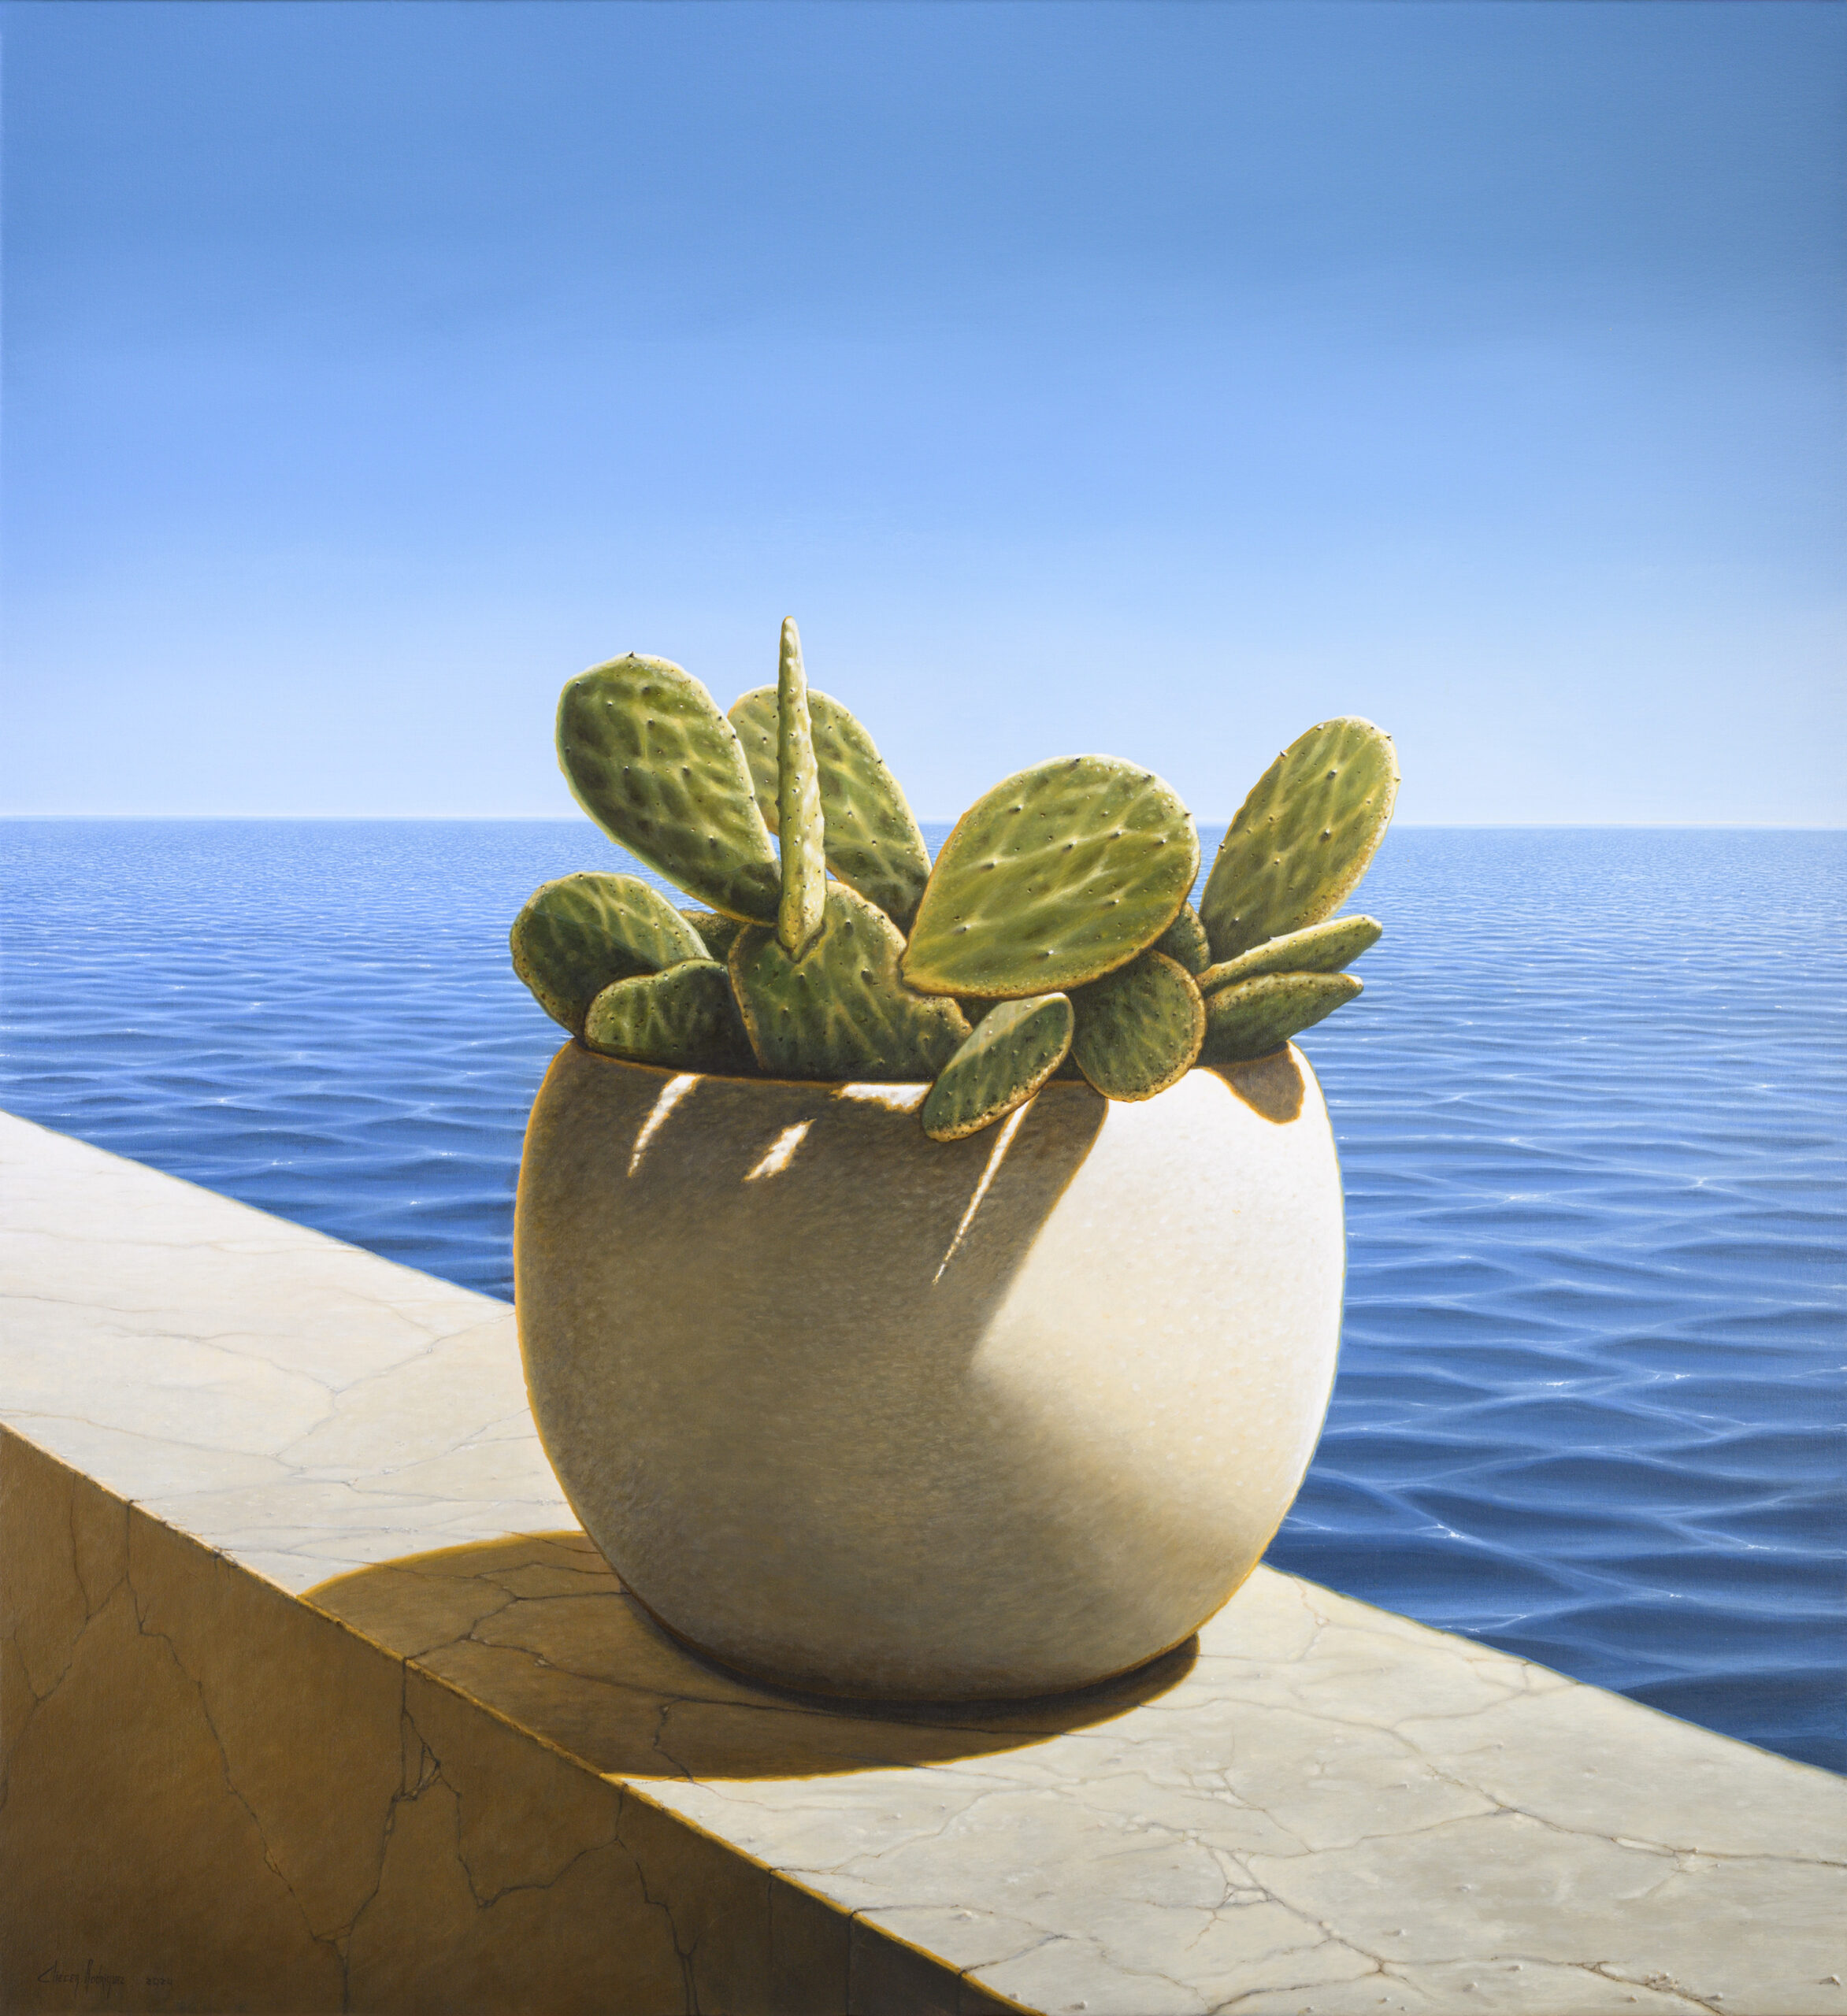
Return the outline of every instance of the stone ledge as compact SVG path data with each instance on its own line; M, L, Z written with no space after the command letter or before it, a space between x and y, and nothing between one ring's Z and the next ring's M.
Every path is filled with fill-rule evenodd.
M1119 1686L1059 1702L918 1714L840 1713L729 1677L688 1655L651 1624L573 1526L530 1429L507 1308L24 1123L0 1116L6 1313L1 1397L0 1866L6 2008L410 2011L908 2016L909 2011L1372 2016L1378 2011L1846 2013L1847 1791L1838 1780L1263 1569L1191 1646Z

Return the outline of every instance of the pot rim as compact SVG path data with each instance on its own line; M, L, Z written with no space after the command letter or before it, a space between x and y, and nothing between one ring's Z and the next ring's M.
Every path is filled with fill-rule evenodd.
M582 1036L573 1034L564 1047L574 1048L597 1063L659 1074L664 1080L681 1077L710 1078L721 1082L813 1090L863 1088L881 1091L909 1091L927 1093L936 1080L883 1080L773 1077L760 1073L745 1073L687 1069L624 1058L593 1048ZM1224 1065L1192 1064L1175 1085L1199 1070L1217 1073L1285 1054L1294 1049L1293 1041L1287 1041L1263 1056ZM1034 1097L1061 1088L1066 1091L1080 1090L1106 1099L1086 1079L1048 1079ZM1111 1103L1144 1104L1148 1101L1115 1101Z

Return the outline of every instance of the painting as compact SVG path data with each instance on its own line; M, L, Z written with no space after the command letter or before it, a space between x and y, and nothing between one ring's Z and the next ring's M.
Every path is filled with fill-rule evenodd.
M1838 1414L1843 1111L1838 154L1847 16L1804 4L872 4L6 3L3 6L9 728L0 762L0 2007L313 2016L1812 2016L1847 2007Z

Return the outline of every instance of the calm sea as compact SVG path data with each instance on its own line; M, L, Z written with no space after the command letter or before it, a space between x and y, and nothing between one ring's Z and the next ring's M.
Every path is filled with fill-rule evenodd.
M1841 1409L1847 1071L1847 835L1774 832L1410 829L1392 836L1359 899L1388 931L1360 966L1366 995L1304 1040L1333 1108L1349 1200L1350 1267L1342 1366L1318 1457L1269 1558L1356 1596L1490 1642L1787 1755L1847 1769ZM506 1296L516 1165L526 1110L560 1036L510 973L505 930L533 885L579 867L625 865L586 823L20 822L0 824L6 909L2 1104L28 1117L462 1284Z

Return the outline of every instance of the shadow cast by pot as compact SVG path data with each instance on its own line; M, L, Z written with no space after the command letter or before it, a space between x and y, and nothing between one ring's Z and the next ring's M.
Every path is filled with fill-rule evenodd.
M1107 1721L1172 1690L1191 1673L1198 1649L1193 1640L1131 1673L1071 1695L1008 1702L885 1703L827 1701L755 1682L699 1657L662 1629L580 1532L530 1535L402 1558L337 1577L308 1592L306 1600L599 1771L636 1778L781 1778L944 1762L1013 1751Z

